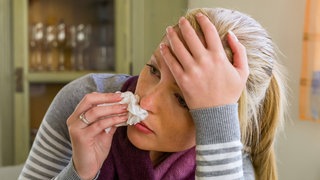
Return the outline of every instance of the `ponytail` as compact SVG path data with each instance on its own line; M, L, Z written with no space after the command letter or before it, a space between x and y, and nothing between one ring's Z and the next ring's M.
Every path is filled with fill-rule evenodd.
M252 160L256 175L256 179L263 180L278 180L277 172L277 168L276 164L274 147L277 131L277 130L283 119L284 109L283 111L285 98L284 100L282 93L283 93L282 84L281 80L274 74L271 79L269 88L267 90L265 98L259 114L260 114L258 125L259 125L259 134L256 135L257 141L252 141L254 142L251 147L251 154Z

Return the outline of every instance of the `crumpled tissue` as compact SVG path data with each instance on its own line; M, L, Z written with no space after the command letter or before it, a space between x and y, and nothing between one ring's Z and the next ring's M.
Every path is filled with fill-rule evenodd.
M116 104L128 104L127 111L128 109L128 120L124 123L122 123L115 126L117 127L121 126L134 125L145 119L148 115L148 112L140 107L140 105L138 104L140 100L140 98L138 95L134 95L132 92L128 91L126 92L121 93L121 97L124 98L119 102L115 103L111 103L101 104L98 106L106 106ZM110 128L108 128L104 130L108 133L110 130ZM119 93L121 92L116 92Z

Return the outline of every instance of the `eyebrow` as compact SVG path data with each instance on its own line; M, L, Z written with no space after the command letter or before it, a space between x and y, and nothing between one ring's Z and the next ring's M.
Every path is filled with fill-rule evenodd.
M158 68L160 72L161 67L161 63L159 62L159 58L157 54L155 53L153 53L153 55L156 61L156 63L158 67ZM176 86L180 89L180 88L177 83L175 79L174 84ZM165 63L164 61L163 63Z
M154 56L156 62L155 62L159 69L161 69L161 63L160 63L158 55L155 53L153 53L153 57Z

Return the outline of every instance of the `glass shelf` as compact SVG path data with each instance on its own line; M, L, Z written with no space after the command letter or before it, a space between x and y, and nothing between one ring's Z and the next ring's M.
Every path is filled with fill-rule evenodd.
M27 74L27 79L29 82L30 83L67 83L75 79L90 73L113 73L115 72L110 72L92 71L68 71L62 72L57 71L55 72L31 72Z

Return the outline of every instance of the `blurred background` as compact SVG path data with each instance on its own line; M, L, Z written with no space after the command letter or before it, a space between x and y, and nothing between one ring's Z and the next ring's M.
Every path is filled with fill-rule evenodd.
M300 83L303 60L303 44L306 4L307 0L271 0L267 1L259 0L163 0L159 1L153 0L120 0L0 0L0 163L3 167L22 164L26 158L29 149L44 114L52 99L62 86L76 78L91 72L123 73L137 75L164 34L166 26L176 23L178 19L188 8L203 7L222 7L236 9L248 14L260 22L267 30L282 53L280 59L286 67L291 90L290 103L290 119L286 124L276 143L280 180L320 180L320 123L316 120L301 118L300 111Z

